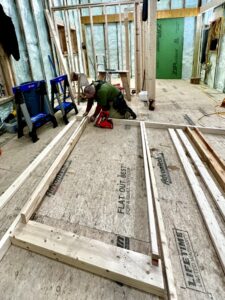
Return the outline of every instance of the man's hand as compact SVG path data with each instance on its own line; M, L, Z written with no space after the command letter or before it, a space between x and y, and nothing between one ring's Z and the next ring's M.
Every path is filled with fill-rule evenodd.
M83 113L83 117L86 117L88 114L88 112L84 112L86 113Z
M93 122L94 122L96 117L93 115L90 117L90 121Z

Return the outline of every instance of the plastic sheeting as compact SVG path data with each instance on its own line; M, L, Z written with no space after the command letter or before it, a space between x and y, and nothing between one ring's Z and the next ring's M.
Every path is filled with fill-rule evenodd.
M182 70L182 79L189 79L191 78L192 70L193 59L194 49L195 28L195 17L187 17L189 18L184 18L184 32L183 47L183 51Z

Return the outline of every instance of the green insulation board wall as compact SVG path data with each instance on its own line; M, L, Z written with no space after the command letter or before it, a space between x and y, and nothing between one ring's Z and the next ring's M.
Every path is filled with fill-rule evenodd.
M159 79L182 79L182 63L183 45L184 23L184 18L177 18L175 19L159 19L157 22L157 56L156 77Z

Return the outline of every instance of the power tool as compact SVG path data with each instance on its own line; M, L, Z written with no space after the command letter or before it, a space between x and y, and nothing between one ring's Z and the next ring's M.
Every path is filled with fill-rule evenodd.
M109 118L109 112L107 111L101 111L98 116L96 121L95 124L96 127L104 128L113 129L113 124L112 119Z

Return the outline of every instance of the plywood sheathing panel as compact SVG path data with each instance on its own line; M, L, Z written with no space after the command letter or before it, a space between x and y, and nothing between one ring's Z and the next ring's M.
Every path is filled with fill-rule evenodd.
M54 219L54 226L58 225L61 229L61 223L65 230L66 222L70 222L70 229L73 223L75 229L77 226L82 234L91 234L93 229L98 231L108 232L106 239L110 243L109 237L112 235L121 235L139 241L145 245L149 242L147 224L147 204L144 180L144 174L140 132L140 128L118 125L115 126L114 130L104 130L94 127L90 124L83 134L77 146L73 151L68 159L71 163L66 174L55 195L45 197L44 201L36 214L35 219L40 220L45 220L47 225L53 225L51 219ZM126 191L123 192L124 184L120 185L120 180L124 181ZM126 172L125 178L121 178L121 173ZM83 230L86 226L89 230ZM119 200L126 200L120 203Z
M47 258L16 247L11 246L5 257L0 264L0 283L2 295L5 295L5 299L33 299L35 295L35 300L50 299L78 299L82 300L86 299L90 300L95 299L106 299L112 300L116 299L121 300L125 298L131 300L141 299L144 300L159 300L160 298L128 287L92 274L66 265L49 259ZM5 270L7 270L7 275L6 277Z
M180 162L169 136L167 130L151 129L147 128L148 140L151 141L151 150L161 206L163 214L167 236L169 243L170 252L178 296L181 299L211 299L211 294L214 299L223 299L225 292L225 284L224 275L222 269L203 221L195 199L186 178ZM199 269L198 273L202 279L202 293L193 289L187 288L185 281L184 274L182 270L177 246L175 238L175 229L187 232L192 245L196 261ZM163 153L168 167L172 183L168 185L161 182L161 173L158 164L158 159L159 153ZM225 232L224 224L217 210L206 189L202 183L202 187L222 229ZM184 254L183 259L188 258Z

